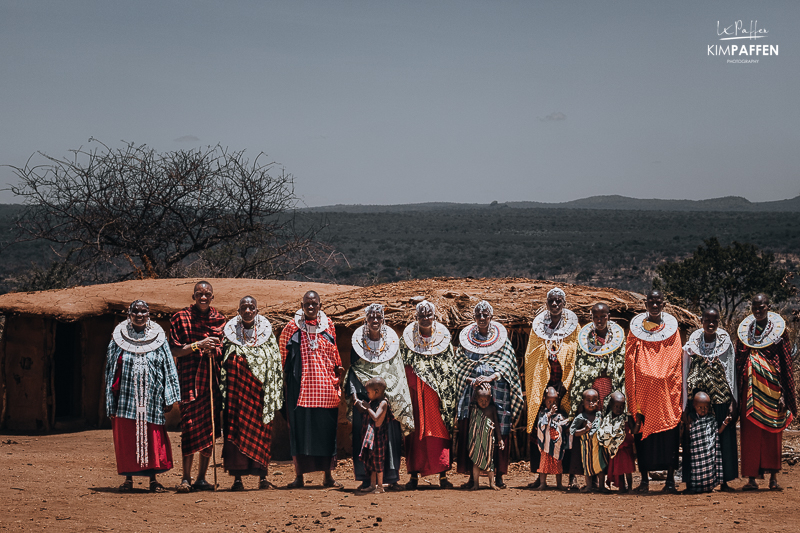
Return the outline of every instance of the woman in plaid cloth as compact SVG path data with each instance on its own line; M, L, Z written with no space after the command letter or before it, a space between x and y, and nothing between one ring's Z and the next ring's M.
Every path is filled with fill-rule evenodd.
M276 411L283 406L283 376L278 345L269 320L258 314L258 303L251 295L240 299L238 315L228 322L224 327L223 356L220 378L220 386L223 398L223 431L225 439L222 453L225 470L235 478L231 491L244 491L242 475L259 476L259 489L275 489L274 485L266 480L271 453L272 421Z
M173 461L170 441L166 431L164 413L169 411L181 400L177 371L171 354L167 346L165 333L160 326L149 319L149 307L144 301L138 300L129 305L128 320L115 327L107 352L106 375L106 413L112 421L114 443L118 473L127 477L119 489L122 493L133 491L133 475L150 477L150 492L166 492L165 488L156 480L156 475L172 469Z
M389 423L393 420L389 404L385 397L386 383L382 378L376 377L369 380L365 385L369 401L356 400L353 405L363 413L361 443L359 455L370 478L370 485L359 489L363 492L371 492L375 494L384 493L383 482L384 465L388 443L388 431Z
M473 463L469 455L468 444L470 405L475 391L485 384L491 387L503 448L500 448L495 459L495 485L502 489L507 487L502 478L508 472L510 446L509 441L511 429L520 415L524 402L516 356L504 326L493 320L493 307L485 299L474 307L474 322L463 329L459 336L460 346L457 351L455 359L457 386L460 396L456 409L457 423L457 472L470 475L470 479L460 488L472 488L475 481L473 477Z

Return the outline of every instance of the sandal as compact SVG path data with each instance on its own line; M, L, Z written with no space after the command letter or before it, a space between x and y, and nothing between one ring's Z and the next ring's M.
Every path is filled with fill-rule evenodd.
M195 482L192 486L192 490L197 491L213 491L215 487L210 483L204 479L200 479Z
M164 493L168 492L167 490L162 484L155 480L154 480L150 482L149 489L151 493Z
M649 483L640 483L634 490L633 488L633 492L638 493L648 493L650 489L649 487Z
M446 478L440 478L439 483L439 488L442 489L452 489L455 487L454 486L451 481L450 481Z
M418 488L418 480L417 478L413 478L408 482L406 483L405 488L407 490L417 490Z
M757 484L748 482L748 483L743 486L741 490L744 491L757 491L759 488Z
M264 479L259 481L258 489L262 490L272 490L277 489L277 487L266 479Z
M387 491L398 492L403 491L405 490L403 486L396 482L396 483L391 484L387 485L386 490Z
M133 491L133 482L131 479L127 479L119 486L118 491L124 493L128 493Z
M235 480L230 490L236 492L240 491L244 491L244 486L242 480L238 479L240 480Z
M338 489L343 488L343 485L339 482L333 479L331 479L323 482L323 487L328 488L336 488Z
M176 492L179 493L190 493L192 490L191 482L189 480L183 479L180 484L176 487Z
M673 481L673 483L669 483L665 484L661 491L661 492L665 493L674 494L678 494L678 493L677 489Z
M772 491L783 491L784 489L776 482L778 481L770 481L769 486L769 490Z

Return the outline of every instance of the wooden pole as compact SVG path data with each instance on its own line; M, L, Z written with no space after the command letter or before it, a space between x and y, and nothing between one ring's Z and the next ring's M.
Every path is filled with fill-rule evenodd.
M213 473L214 479L213 491L216 491L217 487L217 467L215 439L215 424L214 395L214 391L213 387L214 383L213 360L213 355L209 354L209 387L211 411L211 426L212 448Z

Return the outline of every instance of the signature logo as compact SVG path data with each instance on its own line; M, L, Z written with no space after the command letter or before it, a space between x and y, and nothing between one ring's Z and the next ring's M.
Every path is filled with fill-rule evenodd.
M762 28L758 28L758 20L751 20L748 27L745 26L742 20L738 20L727 26L722 26L719 20L717 23L717 33L721 41L743 39L758 39L766 37L769 31Z
M761 56L779 56L779 46L775 44L743 44L726 43L707 45L707 56L747 56L739 59L728 59L726 63L749 64L759 63L759 59L753 58ZM737 20L727 25L718 20L716 27L716 34L720 41L753 40L762 39L768 36L769 30L759 26L757 20L750 20L748 24L741 20Z

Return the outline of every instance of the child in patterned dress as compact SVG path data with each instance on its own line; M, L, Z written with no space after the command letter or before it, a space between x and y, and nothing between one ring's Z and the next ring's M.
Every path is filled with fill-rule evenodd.
M391 412L385 394L387 385L383 379L378 376L367 381L365 385L369 401L357 400L353 405L363 413L361 452L360 456L365 466L365 470L370 476L370 486L360 489L363 492L371 492L375 494L384 493L383 482L383 472L386 450L388 446L388 422L391 418Z
M556 485L559 490L563 489L562 480L563 468L562 459L568 446L568 441L565 434L569 424L569 420L563 410L559 409L560 397L559 393L552 385L545 390L544 402L537 418L537 444L541 452L538 470L540 483L535 490L544 490L548 489L547 480L548 474L554 474L556 478Z
M626 397L622 392L618 391L611 394L604 419L599 430L599 441L609 454L607 476L609 483L614 483L622 493L628 492L632 487L632 475L635 470L634 434L639 430L632 417L626 413Z
M580 449L585 481L585 486L579 490L584 493L594 491L605 493L609 492L605 485L605 474L607 466L606 452L599 443L598 430L602 422L603 416L600 410L600 404L599 395L596 390L591 388L583 391L583 400L574 419L570 428L570 433L575 437L580 437Z
M494 490L500 490L495 484L494 465L495 446L502 450L504 446L497 417L497 411L493 399L491 387L489 384L484 384L475 391L473 401L470 407L470 419L468 441L469 456L473 464L473 478L474 482L471 490L478 490L480 485L479 480L481 475L487 476L489 480L489 487Z
M711 405L711 398L704 392L695 392L692 404L693 409L685 415L685 423L688 427L688 437L689 445L686 459L689 463L688 478L684 480L687 486L685 493L693 493L712 492L714 488L722 483L722 458L720 448L719 434L731 423L731 415L727 416L723 422L722 427L718 427Z

